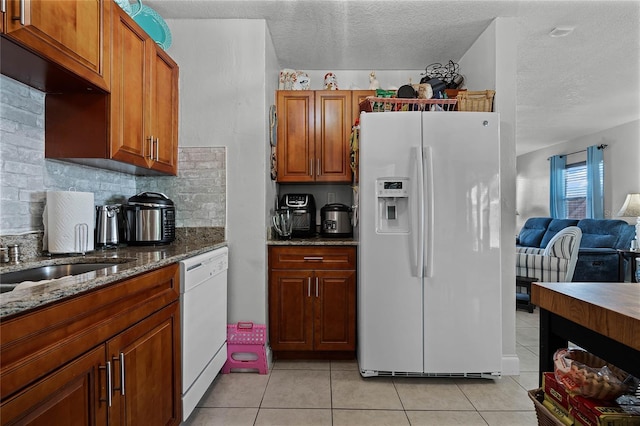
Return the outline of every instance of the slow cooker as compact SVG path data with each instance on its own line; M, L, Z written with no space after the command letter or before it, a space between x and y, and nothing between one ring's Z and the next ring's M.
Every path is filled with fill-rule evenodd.
M351 237L353 233L351 221L351 208L343 204L337 203L328 204L321 208L321 235L329 237Z
M125 239L128 244L135 245L146 245L167 244L175 240L175 207L173 202L164 194L156 192L143 192L128 198L128 203L123 205L123 213L125 233Z

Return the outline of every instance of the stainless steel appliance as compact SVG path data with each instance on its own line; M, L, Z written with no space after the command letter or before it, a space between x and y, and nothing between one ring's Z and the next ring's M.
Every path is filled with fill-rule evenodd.
M336 237L351 237L353 234L351 219L351 208L343 204L337 203L328 204L321 208L321 233L323 236Z
M119 243L119 229L121 205L117 204L112 205L102 205L96 206L96 230L95 241L97 246L117 246Z
M180 296L182 366L182 380L183 422L188 418L227 360L227 285L228 251L227 247L223 247L180 261L181 298Z
M286 207L292 210L293 216L293 223L292 236L297 237L307 237L315 235L316 231L316 210L314 198L312 194L286 194L281 197L280 206L282 208Z
M164 194L156 192L142 192L128 199L128 203L123 205L125 230L125 238L128 244L135 245L145 245L166 244L175 240L175 210L174 203Z

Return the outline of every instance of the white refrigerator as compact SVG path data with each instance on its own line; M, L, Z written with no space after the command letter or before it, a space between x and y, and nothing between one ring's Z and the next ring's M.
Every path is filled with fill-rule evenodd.
M501 305L501 213L499 113L474 112L433 112L391 112L365 113L361 115L357 236L359 240L358 263L358 362L362 376L394 375L468 377L496 377L501 375L502 340Z

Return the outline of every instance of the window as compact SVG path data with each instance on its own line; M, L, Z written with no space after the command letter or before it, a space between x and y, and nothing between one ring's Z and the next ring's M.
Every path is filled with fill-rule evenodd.
M577 219L588 218L599 219L604 218L604 164L602 152L607 145L602 144L590 146L585 150L563 155L556 155L549 157L550 163L550 215L554 218L566 218ZM586 161L567 163L567 156L578 153L586 151Z
M582 219L587 217L587 193L588 189L587 174L587 166L586 161L567 164L564 172L564 200L566 217L570 219ZM602 194L603 174L603 162L599 163L600 184Z

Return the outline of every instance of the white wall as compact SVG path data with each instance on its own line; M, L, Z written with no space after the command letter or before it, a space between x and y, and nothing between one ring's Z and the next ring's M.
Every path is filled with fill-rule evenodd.
M180 107L179 146L225 146L227 154L227 212L226 235L229 247L229 322L247 321L266 324L266 238L264 209L266 192L268 145L268 109L275 87L265 81L274 72L266 72L267 60L265 56L268 32L264 20L208 20L190 19L186 20L166 20L173 34L173 44L168 52L180 66ZM273 68L273 56L268 63Z
M326 73L333 72L337 79L338 83L338 88L342 90L364 90L369 89L369 75L371 71L375 71L376 78L380 84L380 88L385 90L396 89L403 85L411 83L417 84L422 77L421 73L424 74L425 70L421 70L300 70L307 73L310 78L310 86L311 90L320 90L324 89L324 77Z
M517 208L519 215L517 219L517 229L520 229L528 217L549 216L549 163L548 158L553 155L567 154L583 150L592 145L607 144L607 148L603 152L605 172L604 181L604 205L606 218L615 218L625 199L627 193L640 193L640 119L632 122L593 134L576 138L566 142L522 155L517 157ZM587 158L581 153L569 157L569 161L580 161L581 156ZM620 218L634 224L634 218Z
M512 18L496 18L459 61L460 69L464 71L466 87L470 90L480 90L495 89L494 110L500 113L501 157L501 197L502 201L500 238L503 249L501 262L502 276L502 332L503 374L508 375L519 374L519 362L515 349L515 259L513 251L515 230L515 133L516 111L516 62L517 54L516 37L517 31L516 20Z
M266 50L265 57L266 61L264 75L266 92L265 101L265 108L268 113L270 106L275 105L275 94L278 87L279 66L269 29L265 25L265 46ZM266 173L265 178L265 196L260 205L263 210L265 235L271 227L271 209L263 207L272 205L275 209L275 199L277 196L277 184L270 178L271 156L271 148L269 145L267 154L264 159ZM268 254L265 247L264 254L265 269L263 270L264 282L268 284ZM271 130L269 120L267 116L266 126L267 138L267 146L272 142L269 136ZM268 298L266 292L263 301L265 313L268 313ZM272 138L276 138L275 128L272 134ZM268 323L268 316L266 314L265 323Z

